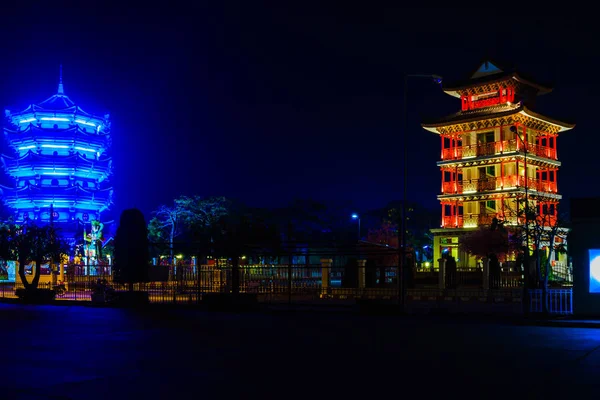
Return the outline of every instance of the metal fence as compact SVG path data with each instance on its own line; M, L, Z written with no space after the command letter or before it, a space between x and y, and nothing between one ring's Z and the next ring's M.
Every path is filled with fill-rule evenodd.
M271 303L290 302L300 303L330 300L343 301L353 301L357 299L374 299L397 300L407 291L416 292L427 289L466 292L482 290L483 284L483 274L481 270L471 269L460 269L447 279L444 289L439 287L439 271L411 271L405 275L405 292L401 290L397 266L371 264L361 265L333 262L328 266L318 263L241 265L236 269L228 261L211 265L175 265L150 268L169 268L164 281L139 283L134 285L134 290L148 292L151 303L166 303L185 304L201 302L205 295L215 293L237 293L254 295L259 302ZM38 287L46 289L56 289L56 300L91 301L95 286L100 281L105 281L109 288L117 292L128 290L128 286L113 282L112 270L81 266L67 266L64 275L44 275ZM516 273L504 273L500 276L490 280L490 288L496 290L521 287L521 276ZM23 287L17 276L17 282L0 282L0 298L16 298L15 290Z
M558 315L569 315L573 314L573 289L547 289L547 303L548 313ZM542 289L529 290L529 310L533 313L542 313L544 310L544 298Z

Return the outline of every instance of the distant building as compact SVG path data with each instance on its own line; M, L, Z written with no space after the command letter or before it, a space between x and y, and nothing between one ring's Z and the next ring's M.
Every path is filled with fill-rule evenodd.
M12 179L13 185L1 187L3 201L12 210L14 220L18 223L33 222L37 224L55 223L66 238L73 238L83 232L83 226L87 225L87 232L92 231L92 221L101 219L103 214L112 204L113 189L109 181L112 171L112 162L107 153L111 145L109 114L99 116L87 113L74 103L64 92L61 73L57 93L41 103L33 104L18 112L6 110L4 133L12 153L0 156L5 171Z
M523 225L525 221L521 211L526 203L537 208L539 213L550 221L556 221L558 204L562 196L558 192L557 173L561 164L558 160L557 141L558 134L572 129L575 125L558 121L533 111L536 96L549 93L552 89L525 78L514 71L504 71L490 62L484 62L467 81L443 84L444 92L460 100L461 107L460 111L436 121L422 124L425 129L441 136L441 160L437 163L441 170L441 193L438 197L441 204L441 228L432 230L434 237L434 261L446 253L456 257L459 267L474 267L476 260L458 250L458 238L464 233L492 223L494 218L505 221L506 225Z

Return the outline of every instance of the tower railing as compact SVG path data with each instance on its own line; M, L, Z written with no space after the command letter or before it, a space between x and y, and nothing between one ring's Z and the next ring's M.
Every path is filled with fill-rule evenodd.
M454 148L446 148L442 149L442 160L448 160L468 158L496 155L515 152L524 152L525 150L531 155L557 160L557 152L555 148L540 145L536 143L528 143L526 150L522 143L516 139L508 140L459 146Z
M529 190L541 192L553 193L557 193L557 182L532 178L530 177L526 178L520 175L509 175L501 177L490 177L479 179L475 179L447 182L442 182L442 194L459 194L503 190L513 189L527 186Z
M491 225L494 218L505 222L506 225L525 225L525 218L522 216L516 215L506 212L504 213L498 212L496 213L462 214L456 215L447 215L442 217L442 227L447 228L472 228L482 226ZM547 214L540 217L536 223L540 225L545 225L552 226L557 222L557 218L555 215Z

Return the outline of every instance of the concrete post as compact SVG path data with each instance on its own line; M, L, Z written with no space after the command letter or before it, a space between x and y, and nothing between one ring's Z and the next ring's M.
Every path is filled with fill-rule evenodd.
M445 279L446 263L447 259L441 258L439 260L438 258L439 268L438 283L439 289L444 290L445 288Z
M483 261L483 288L485 291L489 290L489 266L490 262L489 258L485 258Z
M358 289L362 290L363 289L365 288L366 277L366 273L365 269L367 260L359 260L357 261L358 265L358 272L357 270L358 276Z
M322 268L322 296L328 294L330 285L330 272L333 261L332 259L328 259L324 258L320 260Z

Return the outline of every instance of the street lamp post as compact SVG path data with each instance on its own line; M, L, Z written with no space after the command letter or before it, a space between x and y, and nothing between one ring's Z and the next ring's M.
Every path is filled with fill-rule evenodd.
M425 78L432 79L436 84L441 84L442 80L441 76L433 74L406 74L404 77L403 125L403 176L403 196L401 216L401 223L398 231L399 239L398 254L400 264L398 282L400 291L399 296L400 305L404 306L405 295L406 291L405 278L406 254L405 247L406 249L407 211L407 189L408 169L407 156L408 152L407 145L407 130L408 126L407 121L407 109L408 87L409 78Z
M351 215L352 219L353 219L357 220L358 224L358 240L360 240L361 236L360 220L360 216L358 214L354 213Z

